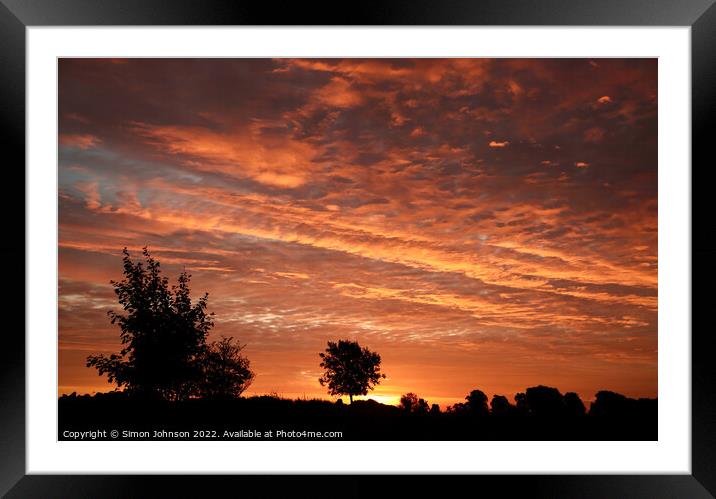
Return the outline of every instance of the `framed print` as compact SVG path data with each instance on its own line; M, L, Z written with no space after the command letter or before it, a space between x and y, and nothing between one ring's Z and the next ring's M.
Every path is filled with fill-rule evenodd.
M705 298L692 290L692 261L709 256L710 236L694 237L692 221L706 211L694 202L694 162L704 162L716 74L711 53L716 11L710 2L597 4L501 2L404 5L388 2L381 9L360 7L346 20L317 6L271 11L241 4L141 4L3 1L3 120L11 164L23 164L6 197L9 225L24 235L24 253L10 236L4 246L12 282L25 282L25 340L6 329L3 491L12 497L59 495L141 495L148 482L180 496L246 481L265 486L259 474L332 474L332 483L357 495L375 487L369 474L460 474L496 488L513 487L537 496L710 497L714 492L713 373L706 333L693 322L693 304ZM20 286L4 286L8 316L15 316ZM314 488L324 478L295 477ZM696 276L710 278L706 261ZM25 205L25 219L11 215ZM176 474L202 475L181 481Z

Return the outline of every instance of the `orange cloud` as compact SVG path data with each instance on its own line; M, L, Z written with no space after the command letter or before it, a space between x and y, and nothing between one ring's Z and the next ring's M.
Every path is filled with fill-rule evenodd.
M93 182L79 182L75 184L76 188L82 192L85 196L85 200L87 207L91 210L95 210L101 207L101 198L99 190L99 185L97 181Z
M101 142L99 138L90 134L59 134L59 143L63 146L84 149L84 150L94 148L100 142Z
M232 134L220 133L198 127L154 126L142 123L132 123L131 129L150 144L171 154L184 156L188 159L185 164L200 171L219 171L233 176L251 178L259 182L280 187L293 188L305 183L306 171L311 165L311 161L315 152L309 145L289 139L282 141L273 137L266 138L260 135L260 123L258 122L245 134ZM281 147L276 147L279 142Z
M362 98L359 92L355 91L348 80L338 77L334 77L327 85L317 90L315 95L317 100L326 105L341 108L351 107L362 102Z

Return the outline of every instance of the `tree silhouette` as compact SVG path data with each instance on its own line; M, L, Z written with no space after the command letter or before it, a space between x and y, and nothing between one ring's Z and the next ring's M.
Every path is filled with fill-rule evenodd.
M380 382L380 378L385 378L385 374L380 373L380 366L381 358L378 354L360 346L356 341L340 340L336 343L329 341L325 353L318 353L322 360L319 366L325 370L324 374L319 379L319 383L323 386L327 386L330 395L348 395L351 403L353 402L353 396L364 395Z
M509 401L505 396L499 395L494 395L491 402L491 412L493 416L505 416L510 414L514 410L514 406L511 405Z
M399 407L408 413L413 412L414 407L416 407L418 403L418 397L415 393L409 392L409 393L402 395L400 399Z
M635 413L636 400L628 398L621 394L605 390L596 392L595 399L590 406L590 415L601 418L606 417L619 417L626 414Z
M201 371L201 378L198 388L198 393L202 398L223 400L237 398L246 390L256 375L249 369L250 361L241 355L241 351L245 346L233 342L233 337L228 337L208 344L199 360Z
M482 391L478 390L473 390L465 397L466 401L467 410L473 415L478 416L484 416L489 413L488 404L488 398Z
M426 414L430 411L430 407L427 401L423 398L419 398L415 393L410 392L401 396L400 401L399 407L408 413L422 414Z
M527 398L525 392L516 393L514 397L516 410L521 414L526 414L530 411L527 405Z
M460 402L454 404L447 407L446 411L447 413L456 414L465 414L469 411L468 410L467 404Z
M577 417L583 417L586 413L586 408L584 404L578 394L573 392L568 392L564 394L564 400L566 411L568 416Z
M109 381L125 388L129 393L168 400L181 400L191 396L201 375L198 359L205 351L207 333L213 326L212 315L206 312L208 293L192 305L189 286L190 275L184 271L180 274L177 285L169 287L168 279L161 276L159 261L154 260L145 246L143 253L145 263L132 261L126 247L123 251L124 279L118 282L110 281L125 313L108 312L112 324L118 324L120 328L120 337L123 347L119 354L87 356L87 366L97 368L99 375L107 375Z
M552 418L560 416L564 414L566 408L563 396L558 389L542 385L534 387L526 388L526 403L530 414L545 418Z

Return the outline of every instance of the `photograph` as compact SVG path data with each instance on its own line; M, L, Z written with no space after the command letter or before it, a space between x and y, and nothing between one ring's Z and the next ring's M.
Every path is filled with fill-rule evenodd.
M57 62L57 267L57 439L61 441L658 441L658 58L131 58L58 57Z

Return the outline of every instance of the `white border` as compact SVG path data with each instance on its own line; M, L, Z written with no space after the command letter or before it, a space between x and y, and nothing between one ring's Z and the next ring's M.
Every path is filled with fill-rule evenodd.
M363 472L568 473L690 473L690 385L690 225L690 28L217 28L32 28L27 29L27 387L27 473L252 473L309 472L342 473ZM56 441L57 391L56 300L57 196L56 189L57 127L56 58L61 56L114 57L284 57L355 56L548 57L659 57L659 388L659 442L147 442L60 442Z

